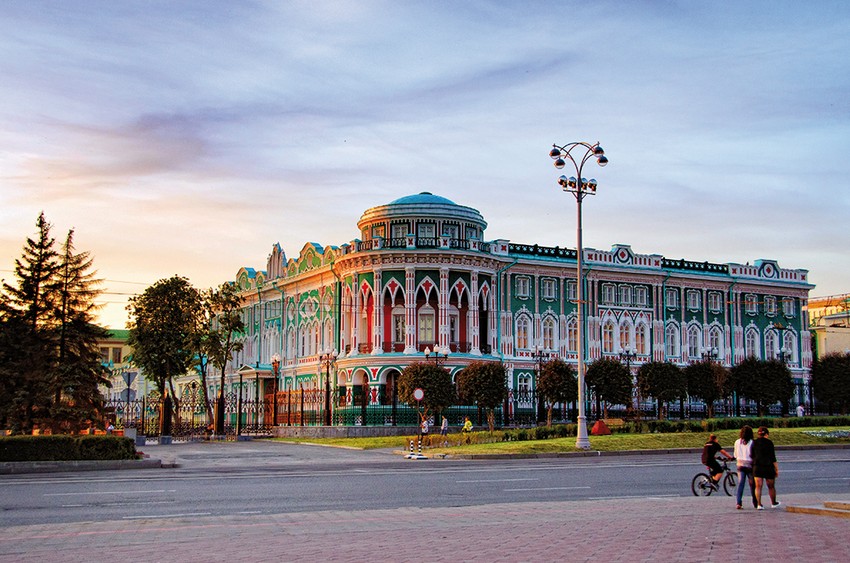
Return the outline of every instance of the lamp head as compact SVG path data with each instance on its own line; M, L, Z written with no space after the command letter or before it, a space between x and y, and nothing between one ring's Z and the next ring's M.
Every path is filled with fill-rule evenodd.
M549 154L550 158L556 159L560 157L561 156L561 152L559 148L558 147L553 145L553 147Z
M597 161L599 166L602 167L606 166L608 163L608 159L604 155L599 157Z
M554 165L557 169L561 169L565 166L565 162L563 158L558 157L555 161Z

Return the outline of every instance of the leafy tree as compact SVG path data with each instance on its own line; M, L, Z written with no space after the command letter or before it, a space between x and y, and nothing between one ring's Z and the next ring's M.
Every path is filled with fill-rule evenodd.
M463 401L474 401L480 407L486 409L489 429L492 433L495 425L495 409L507 399L507 373L503 364L499 362L474 361L461 371L456 377L458 394Z
M224 283L216 289L209 290L203 294L203 314L204 326L199 327L200 357L201 361L200 372L201 382L208 413L213 412L210 408L210 400L207 395L206 368L207 362L202 361L205 356L220 373L220 392L217 401L216 434L224 433L224 408L225 370L234 353L243 349L242 342L234 341L235 336L244 332L245 328L241 313L241 301L237 285L230 283Z
M787 402L793 394L794 386L790 371L785 364L778 360L761 360L753 357L749 357L731 369L731 374L733 387L740 395L756 402L759 415L764 416L768 406L777 402Z
M687 380L682 370L677 366L669 362L649 362L640 366L637 373L637 381L642 396L654 398L659 403L658 416L659 420L663 418L663 413L668 412L667 407L669 402L681 399L687 394Z
M553 407L555 403L565 404L577 401L578 396L577 379L575 371L571 366L558 357L543 364L537 385L537 389L548 403L547 420L547 426L551 428Z
M398 396L400 401L417 408L421 403L414 398L414 389L421 388L425 394L421 404L423 411L422 416L427 419L429 410L434 410L438 411L448 407L455 403L457 395L451 377L448 371L430 362L414 362L402 370L398 383Z
M154 383L158 392L163 396L164 415L159 419L162 429L170 429L170 400L179 400L174 391L172 378L187 372L193 366L198 339L198 320L201 315L201 295L186 278L174 275L170 278L159 280L138 296L131 298L128 308L131 314L128 343L134 350L134 362L144 373L146 378Z
M604 417L607 418L609 404L617 404L626 405L630 404L632 395L632 378L627 367L615 358L600 358L588 365L585 377L586 385L596 394L597 408L597 414L600 409L600 401L604 401Z
M818 400L828 405L829 413L833 414L835 407L839 408L842 414L846 414L848 405L850 401L850 353L830 353L819 359L812 366L811 376L813 393Z
M729 371L720 364L706 359L689 365L684 368L684 372L687 383L687 391L690 396L701 399L706 406L708 418L714 417L714 403L730 394L732 389Z

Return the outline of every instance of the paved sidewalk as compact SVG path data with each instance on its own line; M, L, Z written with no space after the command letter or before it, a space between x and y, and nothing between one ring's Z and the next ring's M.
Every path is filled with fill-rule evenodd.
M286 514L120 521L10 527L0 538L0 561L30 562L169 561L429 561L442 562L473 561L607 561L782 562L786 561L831 562L847 561L850 550L847 540L850 520L793 513L780 509L735 511L734 500L727 497L677 497L587 501L498 504L468 507L371 510L354 513L335 511ZM826 500L850 501L850 497L825 499L812 495L785 495L781 500L786 504L812 504Z

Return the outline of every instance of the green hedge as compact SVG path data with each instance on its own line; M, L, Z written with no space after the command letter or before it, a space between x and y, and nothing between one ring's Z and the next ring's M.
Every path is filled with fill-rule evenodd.
M794 428L836 426L850 426L850 416L809 416L805 417L750 417L705 419L702 423L703 430L708 431L738 429L747 424L755 429L761 426L769 428Z
M825 427L834 426L850 426L850 416L834 416L832 417L800 417L724 418L693 420L646 420L638 422L627 422L622 426L610 427L611 433L698 433L732 429L737 430L746 424L756 429L760 426L771 428ZM464 435L463 443L482 443L541 440L577 436L577 424L560 424L550 427L542 426L526 428L499 430L493 432L479 431ZM593 422L588 420L588 432L592 430Z
M86 435L77 436L67 435L42 435L38 436L22 436L0 437L0 461L59 461L82 460L131 460L137 458L134 441L130 438L116 436Z

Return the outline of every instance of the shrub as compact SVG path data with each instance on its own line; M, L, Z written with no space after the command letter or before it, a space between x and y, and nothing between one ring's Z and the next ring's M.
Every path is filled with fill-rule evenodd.
M136 458L136 451L133 439L116 436L103 436L41 435L39 436L22 436L0 437L0 461L58 461L81 460L123 460Z

